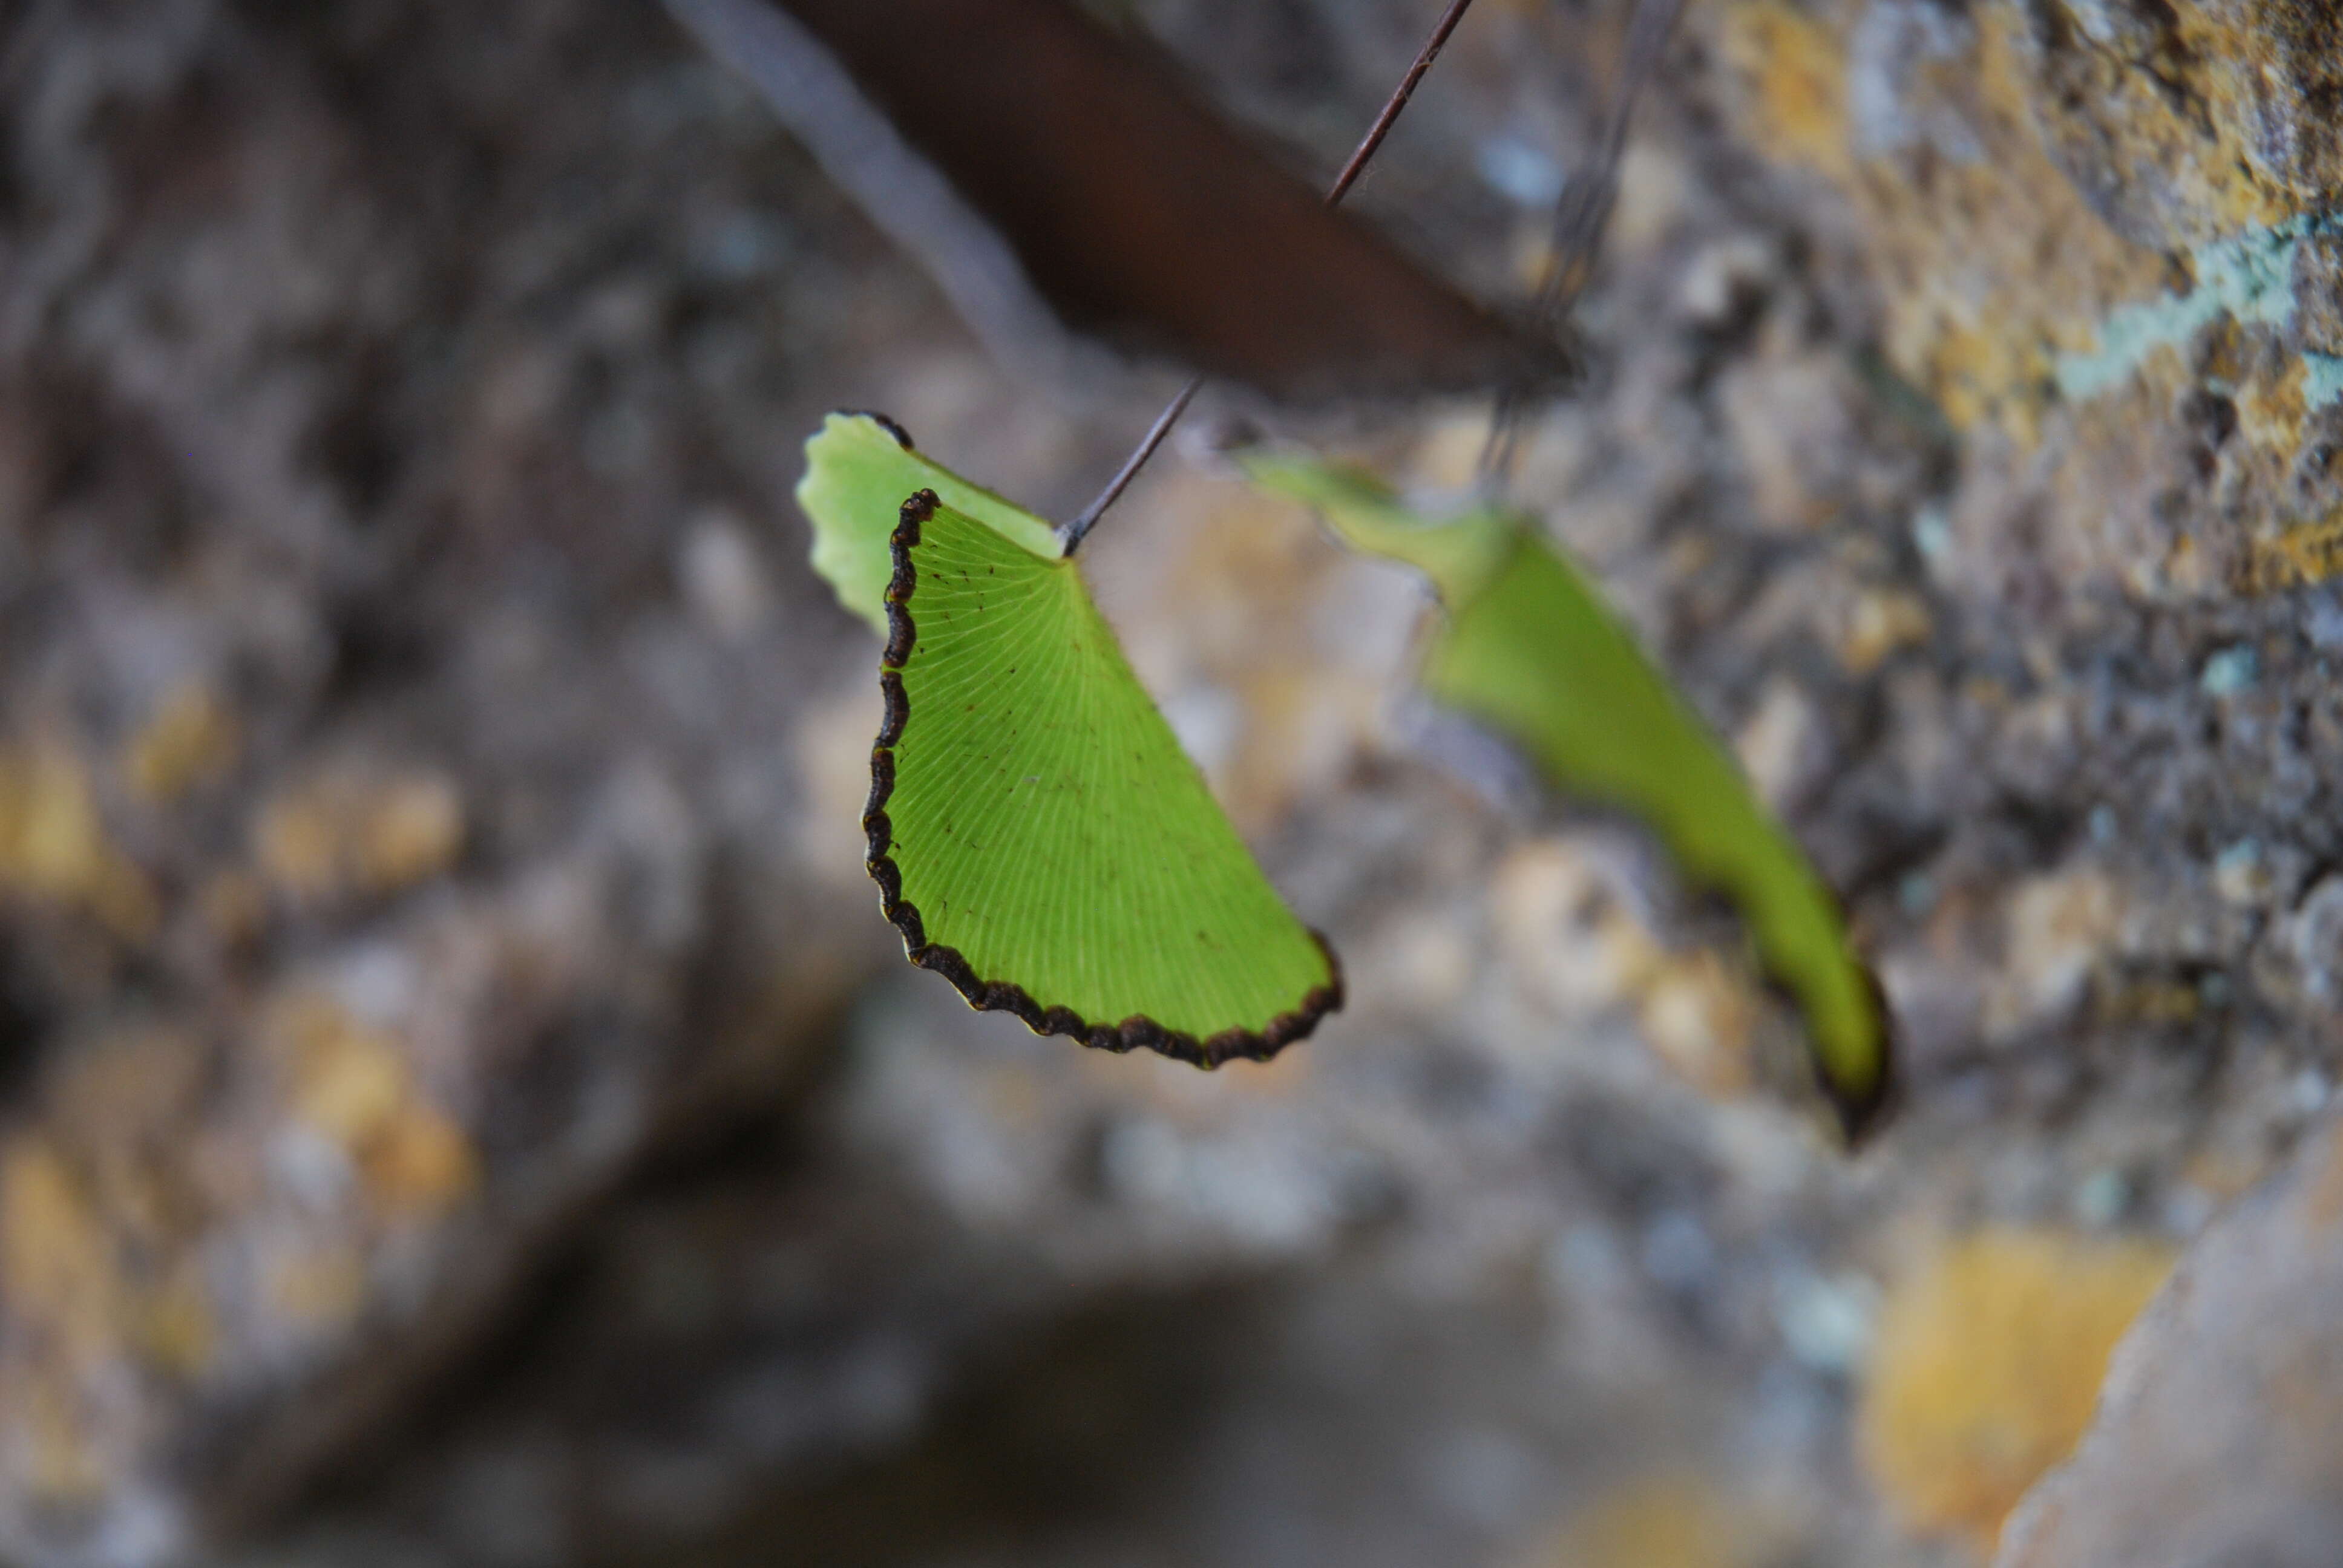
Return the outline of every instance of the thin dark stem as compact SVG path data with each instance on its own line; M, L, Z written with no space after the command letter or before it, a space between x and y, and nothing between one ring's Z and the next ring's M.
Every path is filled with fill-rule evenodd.
M1570 180L1559 200L1553 222L1551 250L1532 304L1532 320L1554 332L1590 277L1601 236L1617 194L1618 172L1632 115L1640 91L1656 69L1678 10L1678 0L1638 0L1630 25L1620 84L1594 158ZM1480 483L1485 492L1500 490L1513 469L1528 399L1518 386L1501 387L1493 404L1491 425L1478 464Z
M1552 326L1574 300L1587 280L1603 230L1617 194L1619 167L1633 112L1642 89L1656 69L1678 8L1677 0L1640 0L1631 22L1619 86L1593 166L1559 200L1553 226L1553 247L1533 306L1539 319Z
M1338 176L1325 199L1329 207L1339 204L1360 177L1468 9L1472 0L1452 0L1406 73Z
M1472 0L1451 0L1416 56L1330 187L1324 205L1337 206L1360 178L1470 6ZM1166 407L1103 491L1060 531L1065 554L1071 555L1153 456L1202 387L1202 377L1191 379Z
M1099 496L1062 530L1064 554L1071 555L1106 511L1114 503L1160 447L1202 386L1202 377L1192 377L1160 413L1149 430Z

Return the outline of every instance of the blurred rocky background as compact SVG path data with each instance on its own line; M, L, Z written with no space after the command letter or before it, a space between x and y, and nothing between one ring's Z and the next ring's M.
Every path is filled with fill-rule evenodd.
M1730 915L1684 893L1632 827L1530 798L1489 748L1407 697L1417 589L1230 480L1201 447L1165 457L1100 531L1088 564L1140 667L1278 882L1347 957L1349 1010L1272 1065L1212 1074L1038 1040L903 965L858 862L876 645L803 568L797 446L830 407L886 408L941 459L1058 516L1087 498L1177 372L1080 388L1011 379L743 87L643 0L24 0L0 12L0 1552L8 1564L1348 1564L1704 1568L1986 1563L2006 1516L2086 1432L2111 1347L2184 1259L2120 1358L2103 1425L2006 1533L2007 1563L2314 1566L2343 1560L2343 1181L2326 1114L2343 1037L2343 62L2332 0L1699 0L1640 116L1583 329L1586 379L1533 424L1517 492L1593 567L1844 894L1902 1032L1901 1111L1850 1157L1798 1089L1796 1017L1755 977ZM1481 0L1354 203L1438 271L1496 302L1525 297L1560 184L1594 143L1626 24L1614 4ZM1403 68L1434 7L1410 0L1138 0L1098 10L1181 55L1201 89L1322 181ZM1467 483L1486 405L1455 401L1287 424L1433 495Z

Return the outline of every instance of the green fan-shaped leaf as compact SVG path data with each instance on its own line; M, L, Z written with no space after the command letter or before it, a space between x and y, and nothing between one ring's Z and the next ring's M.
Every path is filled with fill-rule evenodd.
M881 662L887 712L873 757L873 788L866 819L869 865L913 962L946 975L973 1006L1014 1011L1032 1028L1115 1050L1144 1046L1209 1067L1233 1057L1266 1058L1340 1004L1341 985L1330 950L1288 910L1243 846L1135 676L1071 560L1035 550L923 490L903 504L890 542L890 639Z
M892 573L889 544L903 498L921 489L931 490L954 509L981 521L1036 554L1055 558L1063 552L1056 533L1047 522L992 492L972 484L918 453L900 426L868 413L832 413L806 445L807 470L797 489L797 501L813 526L812 566L833 588L842 605L867 619L883 637L888 629L884 595Z
M1381 483L1353 468L1260 454L1246 464L1258 485L1312 505L1353 547L1413 565L1433 579L1447 614L1427 653L1423 679L1433 696L1513 739L1556 788L1623 808L1649 822L1693 879L1725 890L1742 909L1763 962L1800 1000L1819 1073L1852 1124L1875 1106L1886 1085L1885 1020L1871 977L1852 945L1835 901L1801 850L1754 795L1733 759L1648 658L1587 579L1521 516L1485 506L1443 523L1413 515Z
M1030 1027L1115 1050L1144 1046L1209 1067L1234 1057L1267 1058L1340 1004L1342 986L1332 951L1286 909L1232 828L1136 678L1049 523L920 456L898 427L874 415L832 415L807 446L809 468L797 495L815 530L813 562L842 600L888 634L880 677L887 711L873 756L867 862L913 962L945 974L974 1007L1015 1011Z

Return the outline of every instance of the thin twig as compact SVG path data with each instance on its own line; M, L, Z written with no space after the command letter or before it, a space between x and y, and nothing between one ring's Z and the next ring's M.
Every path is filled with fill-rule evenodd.
M1407 71L1335 179L1324 201L1328 207L1337 206L1360 178L1471 5L1473 0L1451 0ZM1203 385L1202 377L1192 378L1169 403L1105 488L1080 514L1061 529L1064 554L1071 555L1151 459Z
M1619 167L1631 116L1641 89L1656 69L1676 15L1679 0L1637 0L1622 66L1622 80L1594 157L1566 183L1554 214L1550 252L1531 307L1532 320L1552 332L1591 278L1596 251L1617 192ZM1501 387L1493 408L1491 426L1477 466L1483 490L1501 490L1515 459L1526 399L1518 385Z
M1332 186L1325 200L1328 206L1338 206L1363 172L1468 9L1472 0L1453 0L1420 49L1411 66Z
M1202 377L1191 378L1157 417L1153 424L1100 495L1062 530L1064 554L1071 555L1155 453L1203 385Z

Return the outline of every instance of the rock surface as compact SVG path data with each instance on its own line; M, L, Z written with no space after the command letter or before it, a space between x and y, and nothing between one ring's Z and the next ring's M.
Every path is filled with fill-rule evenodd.
M2008 1524L1997 1568L2170 1568L2236 1562L2286 1568L2331 1563L2343 1535L2343 1124L2329 1121L2281 1171L2227 1213L2190 1249L2177 1273L2118 1350L2098 1418L2074 1460L2040 1484Z
M1078 407L1005 379L757 108L648 7L45 2L6 23L0 369L0 1559L53 1563L1975 1563L1998 1511L2072 1433L2078 1395L1983 1407L1926 1392L2114 1332L2139 1273L2121 1268L2083 1329L2006 1309L1965 1341L1898 1329L1948 1271L2016 1301L2074 1258L2161 1256L2267 1171L2327 1103L2343 1039L2338 440L2333 5L1736 1L1693 11L1640 126L1584 326L1589 382L1531 428L1515 489L1596 572L1815 856L1877 960L1905 1046L1902 1117L1850 1161L1804 1100L1795 1016L1757 982L1730 918L1686 895L1632 828L1532 799L1504 759L1405 694L1420 592L1200 461L1161 464L1098 536L1088 564L1140 669L1282 888L1346 953L1355 995L1324 1035L1271 1067L1210 1076L1032 1039L897 964L858 859L875 649L800 565L796 444L830 406L885 407L942 459L1055 514L1081 502L1151 410L1138 390ZM1483 0L1357 199L1458 278L1518 298L1563 168L1591 142L1624 18ZM1400 0L1155 0L1132 7L1232 108L1331 166L1404 64L1424 18ZM1469 480L1484 410L1458 403L1305 430L1433 497ZM2023 1432L1952 1506L1865 1452L1860 1412L1915 1388L1891 1423L1912 1455ZM1976 1264L2014 1227L2040 1255Z
M1857 1423L1860 1453L1885 1498L1916 1530L1965 1533L1986 1546L2029 1483L2070 1451L2088 1422L2112 1348L2171 1268L2170 1249L2137 1239L2113 1242L2058 1231L1989 1229L1960 1240L1897 1287L1885 1303Z
M618 115L612 37L581 82L560 64L578 17L461 21L363 5L315 15L177 5L33 7L9 23L11 190L0 407L8 487L0 513L0 932L11 1108L0 1149L0 1556L23 1563L176 1561L194 1539L280 1509L317 1457L366 1429L495 1313L536 1254L675 1130L735 1096L770 1097L885 944L818 917L823 879L799 845L799 683L748 678L780 666L815 681L854 647L751 523L788 480L762 447L768 419L794 427L814 407L748 385L763 275L791 243L783 216L749 206L764 127L672 46ZM699 361L656 351L675 312L698 313Z

